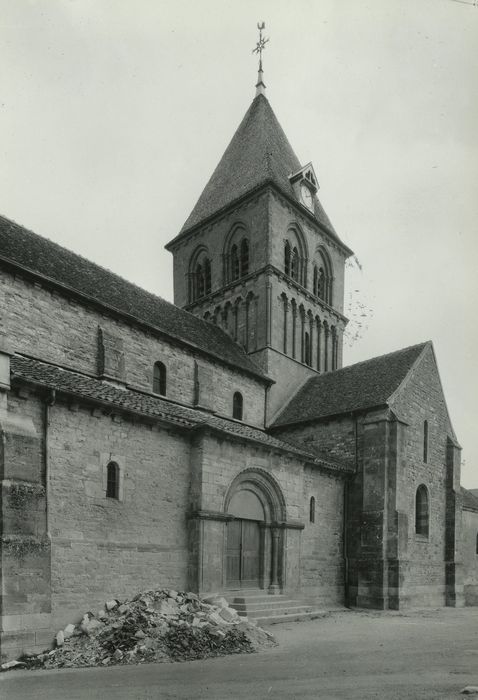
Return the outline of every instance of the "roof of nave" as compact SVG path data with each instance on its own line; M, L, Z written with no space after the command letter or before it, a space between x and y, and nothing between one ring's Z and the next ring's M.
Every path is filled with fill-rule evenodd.
M294 454L300 459L332 471L346 472L351 470L345 466L321 459L314 454L268 434L264 431L238 421L228 419L201 409L186 406L151 394L127 387L120 387L103 380L24 356L14 355L11 359L12 380L19 379L37 386L53 389L77 400L82 400L115 409L120 412L137 414L188 429L204 427L264 445L264 446Z
M463 509L470 510L478 512L478 500L477 489L468 490L462 487L463 500Z
M386 405L388 400L400 385L428 343L422 343L410 347L351 365L344 368L313 377L305 383L273 423L273 428L372 408Z
M127 281L121 277L53 242L30 231L5 217L0 216L0 258L45 279L123 315L212 356L217 359L264 380L268 379L237 343L220 328L189 313Z
M167 248L187 231L265 183L272 182L289 197L296 198L289 176L301 169L301 165L273 111L267 99L263 94L259 94L254 99L196 204L177 237L171 241ZM340 241L317 197L315 197L315 208L314 215L317 221L338 240Z

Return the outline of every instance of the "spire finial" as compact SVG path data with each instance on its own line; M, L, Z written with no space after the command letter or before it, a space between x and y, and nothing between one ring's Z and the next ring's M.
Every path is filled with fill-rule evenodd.
M256 25L259 30L259 39L253 52L259 54L259 59L258 80L256 86L256 96L260 94L265 94L265 89L266 87L263 81L262 56L262 52L265 48L265 44L269 41L269 38L263 38L262 32L265 28L265 22L260 22Z

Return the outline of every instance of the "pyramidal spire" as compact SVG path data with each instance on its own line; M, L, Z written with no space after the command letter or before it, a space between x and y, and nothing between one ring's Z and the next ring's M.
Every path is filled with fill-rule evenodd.
M266 86L263 80L262 56L262 52L265 48L265 44L269 41L269 38L265 38L262 36L262 32L265 28L265 22L257 23L257 27L259 30L259 39L253 52L259 54L259 59L258 80L256 84L256 96L261 94L265 95Z

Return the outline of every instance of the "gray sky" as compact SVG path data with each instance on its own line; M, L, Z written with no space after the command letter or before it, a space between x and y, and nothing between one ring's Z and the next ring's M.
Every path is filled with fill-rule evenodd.
M219 0L0 0L1 77L0 114L0 212L172 301L172 259L162 246L179 231L253 98L258 63L251 52L257 37L256 21L264 20L270 41L263 57L268 98L301 162L312 160L321 185L319 196L339 235L355 252L360 263L349 268L346 302L352 320L344 357L347 364L432 338L452 419L464 452L463 485L478 488L478 446L475 436L478 377L475 360L478 338L475 307L478 296L477 252L478 194L478 7L451 0L265 0L256 2Z

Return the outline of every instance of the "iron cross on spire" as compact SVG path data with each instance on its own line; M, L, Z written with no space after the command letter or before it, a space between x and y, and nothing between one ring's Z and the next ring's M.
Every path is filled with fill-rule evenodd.
M256 45L257 46L253 49L253 53L259 53L259 71L263 70L262 69L262 52L265 48L265 44L269 41L269 38L263 38L262 32L265 28L265 22L257 23L257 27L259 30L259 40Z
M265 38L262 36L262 32L265 27L265 23L263 22L257 24L259 31L259 40L256 45L255 49L251 52L259 54L259 60L258 81L256 85L256 96L260 94L265 94L265 85L263 81L262 58L262 52L265 48L265 44L269 41L269 38Z

